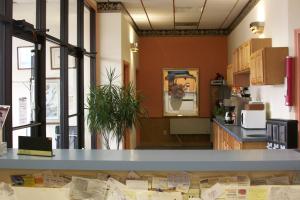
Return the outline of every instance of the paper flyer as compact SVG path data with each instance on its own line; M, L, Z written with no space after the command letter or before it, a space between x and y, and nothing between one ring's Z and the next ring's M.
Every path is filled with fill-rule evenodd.
M153 177L152 180L152 189L156 189L167 190L168 188L168 178L162 177Z
M10 106L4 105L0 105L0 129L2 129L5 123L5 121L7 117L8 113L10 109Z
M190 179L188 174L186 173L181 173L183 174L179 174L169 175L168 178L168 188L170 189L174 189L179 192L187 193L189 191L190 185Z
M256 186L258 187L253 186L255 187L250 187L248 191L247 200L267 200L268 198L268 188L264 186Z

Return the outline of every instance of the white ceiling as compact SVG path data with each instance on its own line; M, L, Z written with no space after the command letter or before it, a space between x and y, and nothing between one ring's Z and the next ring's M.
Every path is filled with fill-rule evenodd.
M152 30L174 29L174 23L176 28L177 29L227 29L230 25L239 14L249 1L250 0L173 0L109 0L109 2L122 2L125 7L140 30ZM99 2L108 2L108 0L96 0ZM175 8L175 23L174 22L174 15L173 8Z

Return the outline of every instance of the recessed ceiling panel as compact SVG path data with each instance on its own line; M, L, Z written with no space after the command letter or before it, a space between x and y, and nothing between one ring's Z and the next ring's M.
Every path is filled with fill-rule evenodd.
M181 23L186 23L199 22L199 20L201 13L202 8L204 4L205 0L183 0L185 1L179 0L175 0L175 21Z
M176 29L227 29L240 13L250 0L174 0L175 16L175 20L174 22L173 5L173 0L142 0L144 7L142 5L141 0L96 0L99 2L122 2L124 6L140 30L147 30L151 29L147 16L144 10L145 9L148 15L151 24L154 30L170 29L174 29L174 24ZM199 26L199 21L205 1L207 2L202 15ZM199 27L194 24L198 23Z
M240 13L242 10L246 5L249 1L250 0L239 0L236 6L232 11L232 12L225 22L221 28L228 28L231 24L236 18Z
M208 0L205 8L204 9L203 15L200 22L199 28L202 29L219 29L221 25L226 18L227 17L234 6L235 4L238 0Z
M174 27L173 7L173 1L171 0L142 0L145 7L145 9L148 14L150 22L154 30L161 29L173 29Z

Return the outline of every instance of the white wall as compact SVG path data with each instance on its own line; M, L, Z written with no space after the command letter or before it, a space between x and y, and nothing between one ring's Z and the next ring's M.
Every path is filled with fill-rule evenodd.
M99 28L100 30L100 83L103 84L107 83L107 77L106 70L115 69L116 74L120 76L116 82L121 85L122 83L122 55L121 50L122 52L121 45L121 13L101 13L99 22L100 24Z
M124 70L123 61L129 63L130 70L129 75L130 80L135 86L136 80L136 70L138 66L138 53L134 53L130 51L130 43L138 42L138 37L131 25L128 23L123 14L119 13L100 13L99 19L100 27L99 25L100 33L100 83L103 84L107 83L106 70L115 69L116 73L119 77L116 84L123 85L123 80ZM136 142L136 132L134 127L131 131L130 144L131 142L131 148L135 148ZM110 147L115 148L113 142Z
M259 37L264 38L272 38L273 47L278 47L282 46L289 47L290 55L294 56L294 39L293 32L295 28L300 27L300 23L298 19L300 18L300 12L298 11L300 7L300 0L261 0L253 9L233 31L228 38L228 59L231 63L233 50L243 43L245 41L251 38L255 38ZM269 117L276 118L295 119L294 107L290 108L285 105L284 95L285 87L284 85L277 85L275 86L251 86L250 89L252 98L255 99L260 100L267 103L269 110ZM265 21L265 30L263 34L259 36L252 33L249 28L249 24L254 21Z

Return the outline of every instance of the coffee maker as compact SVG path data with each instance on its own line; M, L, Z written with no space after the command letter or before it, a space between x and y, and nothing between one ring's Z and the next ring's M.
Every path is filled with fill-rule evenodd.
M235 106L226 106L225 109L226 113L225 111L225 121L224 119L225 124L234 124L236 119L236 115L234 111L235 111Z

